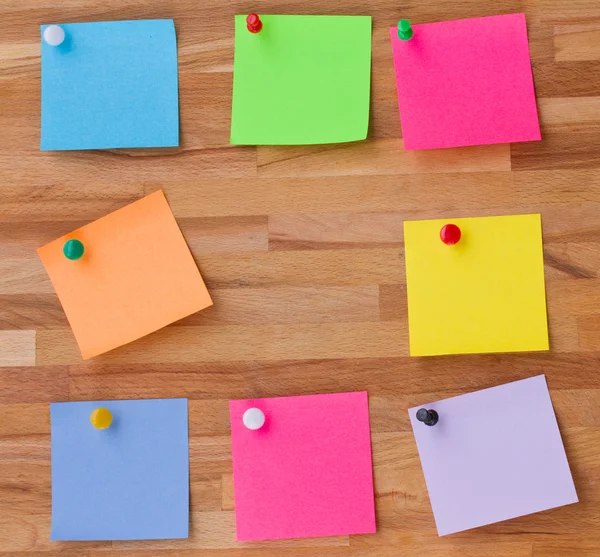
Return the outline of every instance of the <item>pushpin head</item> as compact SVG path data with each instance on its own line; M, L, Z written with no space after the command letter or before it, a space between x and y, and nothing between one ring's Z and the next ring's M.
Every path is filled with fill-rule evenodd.
M256 13L252 13L247 16L246 22L248 30L253 33L257 33L261 31L263 24L259 17Z
M242 420L244 424L248 429L253 430L258 430L264 425L265 421L265 415L263 411L257 408L250 408L244 412Z
M104 408L97 408L91 413L90 417L90 421L93 426L97 429L107 429L112 423L112 414L108 409Z
M64 42L65 38L65 32L63 28L57 25L50 25L44 29L43 35L44 41L51 46L55 47L60 45Z
M447 245L453 245L459 242L461 238L461 232L460 228L456 225L452 224L445 224L440 231L440 237L443 243Z
M81 241L75 239L71 239L66 242L63 247L63 252L66 258L70 260L75 260L79 259L83 256L84 252L84 247Z
M438 413L434 410L428 410L424 408L420 408L417 412L416 416L417 420L423 423L428 426L433 426L438 423L439 417Z
M414 33L409 20L404 19L399 21L397 26L398 28L398 38L405 41L409 40L413 37Z

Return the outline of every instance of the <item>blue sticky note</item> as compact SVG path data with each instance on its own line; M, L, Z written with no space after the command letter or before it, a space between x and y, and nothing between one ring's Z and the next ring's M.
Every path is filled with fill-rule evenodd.
M134 540L187 538L189 534L189 462L188 439L188 399L163 399L158 400L77 402L51 404L52 512L51 540ZM108 429L98 430L89 423L92 411L100 407L106 408L112 413L113 423Z
M41 26L41 100L41 150L74 150L179 146L179 112L177 47L174 20L137 20L124 21L60 24L65 32L65 40L60 46L51 46L44 41L43 34L47 25Z

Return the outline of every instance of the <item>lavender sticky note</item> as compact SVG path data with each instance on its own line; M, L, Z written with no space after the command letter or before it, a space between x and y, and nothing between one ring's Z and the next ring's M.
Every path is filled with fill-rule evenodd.
M409 414L425 477L438 532L441 536L577 502L578 500L544 375L534 377L409 409ZM438 424L427 426L416 419L417 410L422 407L435 410L439 416Z

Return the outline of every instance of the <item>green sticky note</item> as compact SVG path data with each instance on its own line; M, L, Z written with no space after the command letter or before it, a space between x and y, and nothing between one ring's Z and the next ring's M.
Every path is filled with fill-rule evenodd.
M259 15L264 27L259 33L250 33L246 26L246 15L235 15L235 48L231 138L232 144L271 145L326 144L363 140L367 137L369 114L371 51L371 16Z

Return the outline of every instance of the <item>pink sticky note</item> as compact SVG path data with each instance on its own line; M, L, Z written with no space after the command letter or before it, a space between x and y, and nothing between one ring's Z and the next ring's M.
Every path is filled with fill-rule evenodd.
M516 14L413 25L414 37L407 41L399 40L397 27L390 29L405 150L413 150L541 140L528 43L525 14Z
M420 407L410 408L409 414L421 461L439 535L445 535L577 502L578 499L558 427L544 374L530 378L421 406L436 411L439 416L439 422L432 427L416 420L416 412Z
M235 505L237 540L241 541L375 533L376 527L375 518L368 399L366 392L347 393L230 401ZM261 429L251 430L242 423L244 412L250 408L259 408L267 418Z

